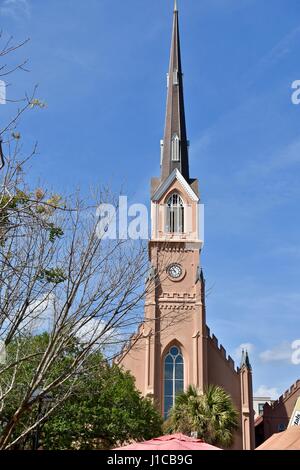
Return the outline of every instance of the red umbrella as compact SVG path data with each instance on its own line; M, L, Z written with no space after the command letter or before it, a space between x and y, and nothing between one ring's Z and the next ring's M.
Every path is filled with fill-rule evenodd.
M168 435L153 439L148 441L131 444L127 446L121 447L114 450L133 450L131 451L140 450L204 450L223 450L211 445L204 442L200 439L193 438L182 434L174 434L172 435Z

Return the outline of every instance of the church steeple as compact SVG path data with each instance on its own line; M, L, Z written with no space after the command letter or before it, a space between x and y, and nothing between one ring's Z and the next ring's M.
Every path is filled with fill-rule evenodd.
M184 103L183 82L183 77L181 60L180 43L179 25L177 3L175 0L174 6L173 23L173 28L169 69L166 117L162 154L161 171L161 179L164 180L170 175L176 167L186 180L189 181L188 145L186 130Z

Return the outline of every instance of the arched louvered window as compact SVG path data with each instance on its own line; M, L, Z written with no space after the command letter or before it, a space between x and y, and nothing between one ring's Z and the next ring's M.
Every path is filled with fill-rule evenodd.
M173 85L179 85L179 73L177 69L173 71Z
M166 213L166 232L171 233L184 233L184 206L183 202L181 198L177 193L173 193L170 197L167 202Z
M178 162L179 160L180 162L180 140L177 134L175 134L172 139L171 151L172 155L172 161Z
M175 404L176 396L184 391L184 361L183 356L179 347L177 346L172 346L167 353L164 360L164 418L167 420L168 414L171 409Z

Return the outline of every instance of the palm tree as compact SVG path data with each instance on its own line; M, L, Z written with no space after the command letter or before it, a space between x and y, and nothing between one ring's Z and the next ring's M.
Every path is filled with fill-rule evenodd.
M222 388L218 386L212 385L207 387L204 393L200 394L194 386L189 386L187 391L177 396L174 408L171 410L169 418L165 424L165 430L168 432L180 432L189 435L193 432L197 432L198 437L211 444L226 448L231 446L233 442L234 431L238 428L238 413L233 404L230 395Z

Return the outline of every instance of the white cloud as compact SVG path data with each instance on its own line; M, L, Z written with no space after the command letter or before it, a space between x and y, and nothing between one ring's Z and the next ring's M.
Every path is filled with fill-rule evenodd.
M101 337L101 342L103 342L103 337L100 336L105 327L105 323L97 318L84 319L84 317L77 327L76 337L83 343L88 343L95 340L98 340L99 337ZM107 332L104 336L109 334ZM81 327L80 325L81 322Z
M31 302L25 312L23 318L18 327L18 331L24 333L28 334L37 335L42 333L51 331L53 326L54 316L54 295L50 294L44 298L42 297ZM14 311L2 325L0 329L0 337L3 341L6 338L13 324L14 317L16 313Z
M51 331L53 326L54 316L54 294L46 295L46 298L41 298L31 303L26 311L25 319L23 323L20 325L20 329L24 329L32 334L39 334L46 331Z
M299 25L292 30L279 41L266 55L262 58L257 66L257 71L261 72L270 67L277 64L283 57L290 53L292 44L299 39L300 29Z
M11 17L15 19L26 18L30 18L31 14L30 3L29 5L29 0L3 0L0 5L0 15L3 16L7 16Z
M254 349L254 345L251 343L241 343L234 351L234 358L237 363L238 363L241 361L242 353L243 349L245 351L247 350L249 354L253 353Z
M107 358L112 358L119 354L122 347L128 340L129 335L121 332L117 329L113 327L108 328L107 331L103 332L106 325L104 321L92 317L88 319L84 318L78 323L76 333L75 333L78 340L83 344L87 345L95 340L92 350L100 349L104 353Z
M255 391L254 396L257 397L269 397L274 400L275 399L277 399L279 395L277 388L273 387L268 387L264 385L262 385Z
M277 346L272 349L264 351L260 354L260 359L264 362L286 361L291 362L291 354L292 356L291 344L287 342L283 342Z

